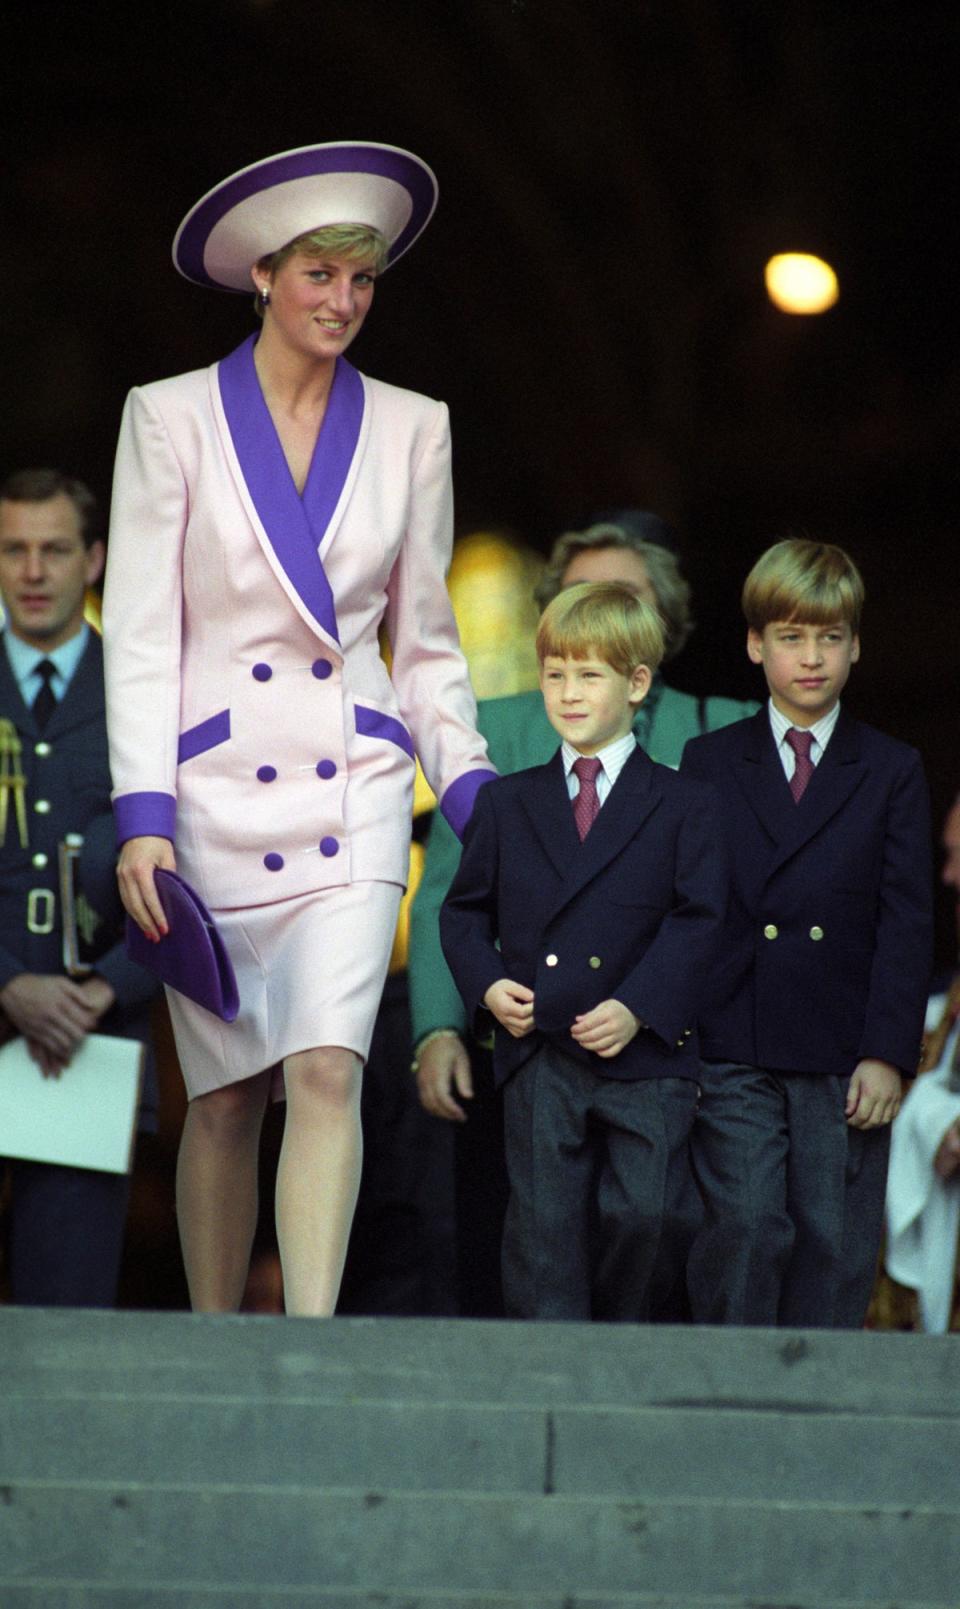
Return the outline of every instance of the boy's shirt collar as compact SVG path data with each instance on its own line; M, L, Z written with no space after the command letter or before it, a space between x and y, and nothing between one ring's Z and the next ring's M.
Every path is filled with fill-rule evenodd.
M777 709L771 697L768 701L768 715L776 747L785 768L789 767L788 775L792 775L795 758L794 752L786 740L786 733L793 728L793 723ZM819 763L836 726L840 712L839 699L830 711L811 726L802 729L810 732L813 738L811 749L811 759L814 765Z
M600 750L593 757L601 761L601 769L597 778L597 796L602 805L627 761L637 746L636 734L632 731ZM579 782L572 770L574 762L584 756L564 739L561 745L561 755L569 791L572 798L579 789Z

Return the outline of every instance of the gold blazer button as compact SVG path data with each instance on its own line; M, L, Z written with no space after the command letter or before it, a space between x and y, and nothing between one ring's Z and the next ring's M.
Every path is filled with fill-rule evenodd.
M546 956L545 963L548 967L555 967L558 963L558 958L556 954L551 953Z
M602 961L600 957L596 956L590 956L588 964L593 969L597 969L601 967Z
M809 931L809 936L812 941L820 941L824 936L824 931L822 927L818 925L813 925Z
M764 937L769 940L775 940L778 936L778 927L771 923L766 925L763 930Z

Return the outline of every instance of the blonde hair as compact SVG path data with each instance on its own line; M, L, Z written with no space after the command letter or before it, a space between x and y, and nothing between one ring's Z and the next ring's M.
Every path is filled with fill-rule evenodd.
M548 605L541 616L536 637L537 658L541 667L548 656L578 659L599 658L620 674L629 677L640 664L655 672L663 657L664 633L657 611L622 582L579 583L563 589Z
M563 585L563 575L574 558L585 551L621 548L636 553L643 561L656 597L665 637L663 661L669 661L678 655L694 630L689 585L682 575L676 555L651 536L642 537L628 527L609 522L595 524L583 531L570 531L561 535L554 544L536 591L536 599L542 610L559 592ZM646 526L652 531L668 533L669 528L655 515L645 515Z
M265 255L258 260L256 267L271 274L278 271L295 252L301 252L308 256L336 256L351 262L364 262L369 264L374 274L380 274L386 266L389 253L389 243L381 232L372 226L346 223L326 226L305 232L274 252ZM262 317L263 307L259 296L255 298L255 310Z
M802 624L826 625L838 621L846 622L854 633L858 632L865 593L864 582L857 566L847 553L837 546L804 538L790 538L774 544L755 563L745 581L742 594L742 608L749 626L760 633L768 623L793 621Z

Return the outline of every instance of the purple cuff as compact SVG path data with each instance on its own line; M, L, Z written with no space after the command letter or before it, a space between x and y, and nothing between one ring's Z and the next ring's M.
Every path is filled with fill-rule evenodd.
M159 836L173 841L175 833L176 801L172 795L161 792L138 792L114 798L113 805L118 845L122 844L131 838L141 836Z
M446 790L440 803L441 812L458 838L462 839L464 830L471 816L477 792L485 784L497 778L498 773L491 769L477 769L460 776Z

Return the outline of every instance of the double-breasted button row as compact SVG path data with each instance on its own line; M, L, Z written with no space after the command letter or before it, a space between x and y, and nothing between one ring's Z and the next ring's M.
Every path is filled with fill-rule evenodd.
M338 768L335 762L331 759L325 758L317 762L314 768L317 776L323 780L329 780L336 776ZM270 783L276 780L278 773L277 768L269 764L259 766L256 772L256 778L262 783Z
M559 963L559 958L555 953L550 953L545 958L545 964L549 967L556 967ZM601 967L603 963L601 958L595 955L588 958L588 965L593 969L597 969Z
M339 853L340 845L339 840L331 835L322 838L317 846L321 855L328 859L334 857ZM285 862L283 855L277 852L268 852L263 858L263 863L266 869L277 873L284 868Z
M682 1031L682 1035L676 1042L677 1048L683 1048L687 1040L692 1035L692 1029L687 1028Z
M333 672L333 664L328 658L318 657L310 666L311 673L318 680L327 680ZM338 767L334 760L322 757L314 767L317 776L322 780L330 780L337 775ZM319 852L326 858L331 858L339 852L340 844L335 837L329 835L322 838L318 844ZM269 663L260 661L251 667L251 675L258 682L265 683L272 679L273 669ZM285 864L284 855L274 851L263 856L263 866L271 872L280 872ZM265 785L277 780L278 770L274 765L266 763L257 768L256 779Z
M310 667L312 675L319 680L326 680L333 673L333 663L322 656L313 661ZM251 673L254 679L260 682L268 682L272 677L274 668L267 662L256 662L251 669Z
M768 940L774 940L778 938L779 934L779 929L774 923L767 923L763 929L763 936ZM822 940L825 935L822 926L815 924L809 930L808 937L814 942Z

